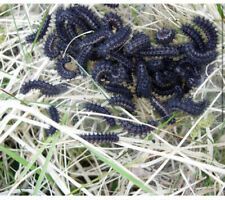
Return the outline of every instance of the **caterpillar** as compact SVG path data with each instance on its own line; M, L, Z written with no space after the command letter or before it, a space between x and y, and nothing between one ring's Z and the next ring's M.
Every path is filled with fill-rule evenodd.
M175 68L177 64L177 61L174 61L170 58L163 58L162 61L165 69L169 70L170 71L174 71Z
M109 39L112 35L112 32L108 30L106 30L100 29L102 30L98 30L93 33L86 36L82 41L79 46L79 49L82 49L87 46L97 44L105 40L105 39Z
M111 74L113 70L114 67L113 67L111 62L109 61L108 61L103 60L99 62L92 70L92 78L98 83L102 83L101 79L104 78L105 78Z
M123 24L121 18L116 14L111 12L106 14L105 14L103 18L102 19L102 25L101 25L103 29L113 30L111 29L115 28L116 30L116 32L122 28L123 26Z
M45 43L44 50L45 55L51 59L53 59L57 57L58 57L59 53L60 53L58 49L55 48L55 40L57 40L57 36L54 34L50 34L47 39Z
M46 17L43 25L38 36L37 41L38 41L44 37L46 33L50 23L51 19L51 15L47 15L47 17ZM35 33L31 34L26 37L26 41L27 43L31 43L34 42L36 36L39 30L38 29Z
M58 60L56 64L56 69L59 75L62 77L66 79L71 79L75 77L76 75L76 73L74 71L68 70L65 68L65 64L71 62L71 58L69 57L63 57L59 59Z
M96 30L100 28L100 23L98 19L93 13L91 10L84 6L82 6L78 5L80 6L71 7L70 10L77 15L77 18L78 16L80 20L81 19L84 24L90 29L88 30Z
M154 107L156 111L163 119L165 121L169 120L172 115L169 112L166 107L165 107L153 96L150 97L150 102L153 107ZM169 122L169 124L174 124L176 122L175 118L172 118Z
M84 21L79 18L80 17L80 13L76 12L74 7L70 7L60 13L59 14L56 18L56 23L61 24L65 24L63 25L67 24L65 22L71 23L72 24L78 28L79 28L83 31L81 32L85 32L89 30L90 30L87 26L87 24L83 22Z
M194 46L198 49L203 52L204 50L205 52L205 46L204 41L200 33L193 27L189 25L182 25L181 28L182 32L190 38L194 44Z
M121 85L115 84L104 84L103 86L106 90L116 94L119 94L124 96L128 98L129 99L133 98L133 95L131 91L127 88Z
M110 104L119 106L125 109L130 112L134 112L135 108L135 106L131 99L129 99L123 96L113 96L115 97L111 97L109 100L109 102Z
M136 74L137 80L136 89L136 93L137 97L142 97L147 98L151 95L152 87L151 80L147 72L146 67L146 66L143 60L139 60L137 63L137 70Z
M207 51L203 53L194 48L193 44L189 43L190 44L186 44L184 48L185 54L188 58L195 62L199 64L207 64L214 60L217 56L217 52L213 50Z
M142 136L142 135L147 133L155 129L151 127L146 125L141 124L137 124L127 121L123 120L119 120L120 123L123 128L124 129L128 131L128 133L134 133L132 134L137 135ZM157 122L153 121L151 121L147 123L149 124L156 127L158 126Z
M114 9L119 7L119 4L102 4L105 6L110 7L108 8L113 8Z
M165 46L163 47L151 47L147 49L141 51L138 53L142 56L151 57L156 56L167 57L169 56L174 57L179 55L179 52L177 47L173 46Z
M165 66L162 60L156 59L152 60L147 61L146 66L149 73L156 72L164 69L165 67Z
M203 17L195 17L193 20L194 23L201 28L206 35L208 40L205 46L206 46L207 50L213 50L215 49L218 42L218 35L216 30L212 23L208 20Z
M150 40L148 36L145 34L141 32L139 32L133 36L129 43L125 46L124 51L127 54L131 54L131 55L136 53L141 50L142 50L151 46Z
M184 99L181 101L180 101L176 98L175 98L172 100L166 102L166 106L167 108L170 112L178 110L180 110L190 114L194 116L197 116L203 113L208 104L208 101L204 100L196 103L192 99L188 97L189 98Z
M113 68L111 72L107 77L110 82L113 83L121 83L125 81L131 82L130 81L128 74L126 70L123 66L112 66Z
M175 91L175 90L173 85L162 87L160 87L155 84L154 83L153 81L152 86L152 91L159 95L164 96L172 95Z
M124 66L125 67L127 68L125 69L132 70L133 70L134 67L131 59L123 55L121 54L123 53L117 52L112 52L108 55L110 60L115 61Z
M54 121L58 123L59 123L59 115L58 111L55 106L50 106L49 110L50 118ZM53 135L56 131L57 130L54 126L50 126L50 128L46 130L46 135L48 136Z
M78 135L85 140L91 143L114 143L119 141L119 138L117 134L113 133L99 133L93 134L95 133L91 133L89 134L84 134L80 135L82 134Z
M126 26L118 30L118 32L109 39L107 40L97 48L97 53L102 56L106 56L107 55L114 50L118 49L120 47L128 40L131 33L131 28L128 26Z
M21 88L20 92L23 94L29 93L28 92L32 89L39 89L42 94L48 96L50 96L57 95L66 91L67 90L67 86L59 84L57 85L53 85L44 81L38 80L32 80L34 81L29 81L24 84Z
M63 8L63 7L60 6L56 11L55 24L56 31L57 35L60 39L66 43L68 43L70 39L68 33L67 35L67 31L65 27L65 22L61 19L61 15L65 12Z
M180 60L177 65L175 69L175 70L179 75L183 77L187 77L188 76L184 74L187 74L187 70L189 71L188 73L195 77L200 77L201 74L198 68L200 68L199 64L198 64L187 58L183 58L185 59Z
M73 46L77 49L79 49L79 46L81 42L80 38L73 39L79 35L78 34L76 30L77 30L75 25L71 23L67 23L66 27L67 31L67 34L68 36L69 41L70 43L72 39L73 40L72 43Z
M153 80L156 85L160 87L164 87L169 84L167 80L165 80L165 78L162 72L157 71L157 72L154 73L153 77L152 81Z
M68 47L68 44L61 40L57 40L55 43L56 46L58 50L62 51L64 54L64 52L68 54L75 59L77 58L77 49L70 45Z
M111 113L105 108L99 105L91 103L85 103L84 105L85 109L98 113L106 114L107 115L111 115ZM112 127L116 125L115 119L114 119L110 117L104 117L104 118L109 125L110 126Z
M83 50L79 52L76 59L79 64L87 71L87 65L91 55L93 51L93 45L89 45L82 49ZM82 76L86 76L86 75L80 67L79 65L78 68L80 72L80 73Z
M156 34L155 39L158 44L166 45L170 43L175 37L175 31L172 29L167 29L163 28L163 29L158 30Z

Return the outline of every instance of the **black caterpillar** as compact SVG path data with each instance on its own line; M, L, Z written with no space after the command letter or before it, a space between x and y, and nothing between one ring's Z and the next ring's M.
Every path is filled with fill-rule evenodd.
M96 31L93 33L86 36L79 45L79 49L83 49L83 48L88 46L91 45L97 44L105 40L105 39L109 39L112 35L112 32L111 31L100 29L102 30Z
M55 108L57 107L51 106L50 106L49 110L50 118L54 121L58 123L59 123L59 114L57 109ZM50 127L50 128L46 130L46 135L49 136L54 134L55 133L57 129L55 127L51 126Z
M111 115L111 113L105 108L99 105L91 103L85 103L84 105L85 109L98 113L106 114L107 115ZM104 117L104 118L108 124L112 127L116 125L116 123L114 119L109 117Z
M163 28L163 29L158 30L155 37L157 43L164 45L168 45L175 37L175 31L172 29L167 29Z
M211 50L203 53L194 48L193 44L189 43L191 44L186 44L184 48L185 55L190 59L195 62L199 64L207 64L214 60L217 56L217 52L215 50Z
M129 99L133 98L133 95L131 91L127 88L121 85L115 84L105 84L103 85L106 90L116 94L119 94L124 96L128 98Z
M69 11L70 9L71 13L75 13L80 20L82 20L84 24L88 27L89 30L96 30L100 28L100 23L97 17L93 14L91 10L84 6L79 6L81 5L69 8Z
M132 60L127 57L123 55L119 52L119 53L116 52L112 52L108 55L110 60L115 61L120 64L127 68L127 70L128 70L132 71L134 67L132 61Z
M202 17L195 17L193 20L193 22L197 25L203 30L206 35L208 40L205 46L206 46L207 50L213 50L215 49L218 42L218 35L216 30L212 23L208 20Z
M112 63L108 61L103 60L101 61L93 68L92 73L92 78L98 83L102 83L101 80L103 78L107 78L105 77L109 76L110 73L112 73L113 69Z
M149 60L146 64L147 69L149 73L156 72L164 69L165 67L164 63L162 62L164 61L157 59L159 60L155 59L157 60Z
M29 92L30 90L35 89L39 89L42 94L48 96L50 96L57 95L66 91L67 91L67 86L59 84L57 85L53 85L44 81L38 80L35 80L27 82L21 87L20 93L25 94Z
M47 15L47 17L46 17L43 25L38 36L37 41L38 41L44 37L46 33L50 23L51 19L51 15ZM30 43L34 42L36 36L38 32L38 29L35 33L31 34L26 37L26 42Z
M160 103L154 96L151 96L150 98L150 102L151 104L163 119L163 121L165 121L169 120L172 115L169 112L166 108L167 107L165 107L161 104ZM172 118L169 122L169 124L174 124L176 122L174 118Z
M111 29L115 28L117 32L119 30L123 27L123 23L121 19L117 14L111 12L106 14L105 14L103 18L102 19L102 28L108 30L113 30Z
M117 134L113 133L95 133L97 134L89 133L91 134L88 134L78 135L85 140L91 143L114 143L119 141L119 138Z
M76 77L76 73L74 71L68 70L65 68L66 63L67 63L71 62L71 58L66 56L67 57L63 57L59 59L58 60L56 64L56 69L59 75L63 78L67 79L71 79L75 77Z
M79 64L78 67L79 70L81 75L85 76L86 75L80 67L79 65L80 65L85 69L83 70L87 71L87 66L91 53L92 55L93 50L93 46L91 45L87 46L85 47L87 48L85 48L78 54L76 59Z
M205 46L204 41L200 33L193 27L189 25L182 25L181 28L182 32L190 38L194 44L194 46L198 49L202 51L204 51L206 47Z
M58 57L59 53L60 54L59 50L55 48L55 41L57 40L57 36L54 34L50 34L47 39L45 43L44 51L45 55L51 59L53 59L57 57Z
M134 112L135 108L135 106L131 99L129 99L123 96L114 96L116 97L111 97L109 101L110 104L119 106L125 109L130 112Z
M138 60L137 63L137 70L136 75L137 77L136 92L137 97L142 97L146 98L150 97L152 90L152 85L151 80L147 72L146 67L146 66L143 60Z
M124 50L126 54L131 54L131 55L136 53L141 50L142 50L151 46L150 40L148 36L145 34L140 32L136 34L135 34L130 41L125 47Z
M174 57L179 55L179 53L178 48L171 46L165 46L163 47L151 47L145 50L140 51L139 53L141 56L152 57L157 57L155 56L164 57Z
M149 132L155 129L151 127L146 125L140 124L135 124L131 122L123 120L119 120L120 123L124 129L128 131L128 133L133 133L135 135L140 135L140 136ZM147 123L151 125L157 127L158 123L154 121L151 121Z
M107 40L97 48L97 51L99 55L104 56L108 55L108 54L114 50L118 49L120 47L128 40L131 33L131 28L128 26L126 26L120 29L119 29L117 33L109 39Z
M114 9L119 7L119 4L104 4L104 6L106 6L110 8L113 8Z
M209 103L205 100L195 103L191 98L187 98L181 101L180 102L177 98L173 98L175 99L166 102L166 106L167 108L170 112L178 110L180 110L190 114L194 116L197 116L203 113L208 104Z

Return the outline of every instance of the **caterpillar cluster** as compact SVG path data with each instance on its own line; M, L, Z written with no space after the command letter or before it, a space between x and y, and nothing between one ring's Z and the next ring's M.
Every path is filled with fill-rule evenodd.
M151 35L138 31L132 31L132 27L124 24L120 16L113 12L106 13L102 18L97 17L89 8L81 5L75 5L67 8L59 7L56 12L55 17L55 32L47 37L44 50L45 55L52 59L56 59L56 70L61 77L65 79L71 79L76 77L77 73L67 69L65 65L74 58L78 63L77 70L81 76L85 76L83 69L87 71L98 84L106 90L120 96L112 97L110 103L121 106L131 112L135 110L135 102L133 102L133 97L144 98L149 99L150 104L165 122L172 116L174 110L180 110L195 116L201 114L207 106L206 100L199 102L195 102L189 97L183 98L188 92L201 84L203 74L207 65L217 58L216 46L218 42L218 35L213 23L202 17L194 17L190 24L182 24L180 29L189 41L182 43L172 43L179 36L175 34L178 30L163 28L157 31L155 35ZM28 91L33 88L40 89L43 94L55 94L62 91L41 82L29 82L22 87L21 92L25 94ZM120 120L121 126L129 132L140 134L146 133L151 130L148 126L136 125L126 121ZM85 103L85 108L91 111L111 115L108 110L96 104ZM51 16L49 15L46 20L38 38L41 39L46 32ZM111 126L115 126L116 122L113 118L105 117L106 122ZM163 102L157 96L163 96L171 95L173 96ZM34 38L33 34L27 37L27 42L32 42ZM113 8L118 6L107 4L106 6ZM89 61L94 61L93 66L89 66ZM171 119L170 124L175 123L175 119ZM79 35L88 31L88 34ZM202 37L206 35L206 40ZM49 92L51 87L53 90ZM47 90L42 87L48 88Z

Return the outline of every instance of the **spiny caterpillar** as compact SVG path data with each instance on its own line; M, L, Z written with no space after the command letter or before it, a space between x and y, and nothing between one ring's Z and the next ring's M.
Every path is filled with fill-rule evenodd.
M99 105L92 103L85 103L84 105L85 109L98 113L106 114L107 115L111 115L111 113L105 108ZM104 117L104 118L108 124L112 127L116 125L116 123L114 119L109 117Z
M170 43L174 39L175 35L175 31L172 29L167 29L163 28L163 29L158 30L156 34L155 38L157 42L158 43L164 45L166 45Z
M55 106L50 106L49 110L50 118L54 121L58 123L59 123L59 115L58 111ZM54 128L56 127L50 126L50 128L46 130L46 135L48 136L53 135L56 131L58 129Z
M119 138L117 134L113 133L99 133L93 134L95 133L89 133L91 134L86 134L78 135L82 138L87 141L91 143L114 143L119 141Z
M38 80L35 80L27 82L21 87L20 93L25 94L29 92L30 90L35 89L39 89L42 94L48 96L50 96L57 95L66 91L67 91L67 86L61 84L55 85L53 85L44 81Z
M109 103L113 105L119 106L125 109L130 112L134 112L135 109L135 105L133 104L132 100L127 98L123 96L114 96L116 97L112 97L109 99Z
M120 123L124 129L128 131L128 133L133 133L135 135L140 135L140 136L147 133L151 131L155 129L151 127L146 125L141 124L137 124L124 120L119 120ZM156 127L158 125L157 122L153 121L151 121L147 123L149 124ZM124 117L123 115L122 117Z
M58 60L56 64L56 69L59 75L62 77L66 79L71 79L75 77L76 77L76 73L74 71L68 70L65 68L66 63L67 63L71 62L71 58L66 56L67 57L63 57L59 59Z
M45 55L51 59L53 59L57 57L58 57L59 53L60 54L59 50L55 48L55 41L57 40L57 36L54 34L50 34L47 39L45 43L44 51Z

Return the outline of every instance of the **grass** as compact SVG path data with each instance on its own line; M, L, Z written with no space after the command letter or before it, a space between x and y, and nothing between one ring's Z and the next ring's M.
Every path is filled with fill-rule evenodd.
M79 76L69 82L65 80L61 80L54 69L55 61L50 61L43 54L43 42L35 42L31 45L25 44L25 38L31 31L35 25L43 25L44 20L48 13L54 13L56 5L23 4L19 5L14 4L0 8L0 60L0 158L0 195L104 195L181 195L224 195L225 164L223 157L225 150L224 123L221 122L221 82L225 80L221 72L222 63L221 44L222 31L220 22L224 15L222 4L191 5L173 4L141 5L121 5L117 12L124 19L124 24L128 24L135 30L145 31L154 41L153 35L159 27L167 26L175 28L177 33L177 42L186 40L179 30L181 23L189 23L194 15L200 15L214 21L219 33L218 58L213 62L214 70L209 74L206 70L206 79L200 86L191 92L195 99L207 98L211 101L208 109L200 116L194 118L179 112L173 114L178 122L174 125L162 124L144 138L131 137L118 125L112 130L104 124L102 118L103 114L94 113L83 110L82 103L86 101L96 102L106 106L113 111L113 117L120 120L119 113L125 113L132 122L141 123L159 117L153 111L147 100L137 99L137 111L133 115L122 109L108 105L108 98L112 95L102 89L80 65L79 67L87 74L86 78ZM48 98L41 96L39 92L31 92L25 96L19 93L20 86L28 80L40 78L54 84L61 82L69 84L69 90L61 96ZM105 132L112 131L120 135L120 141L116 144L111 146L90 144L78 136L78 134L98 131ZM51 105L56 105L62 118L60 125L51 120L45 111ZM97 16L102 16L111 10L101 5L90 5ZM46 138L44 130L50 125L55 126L59 131L52 137Z

